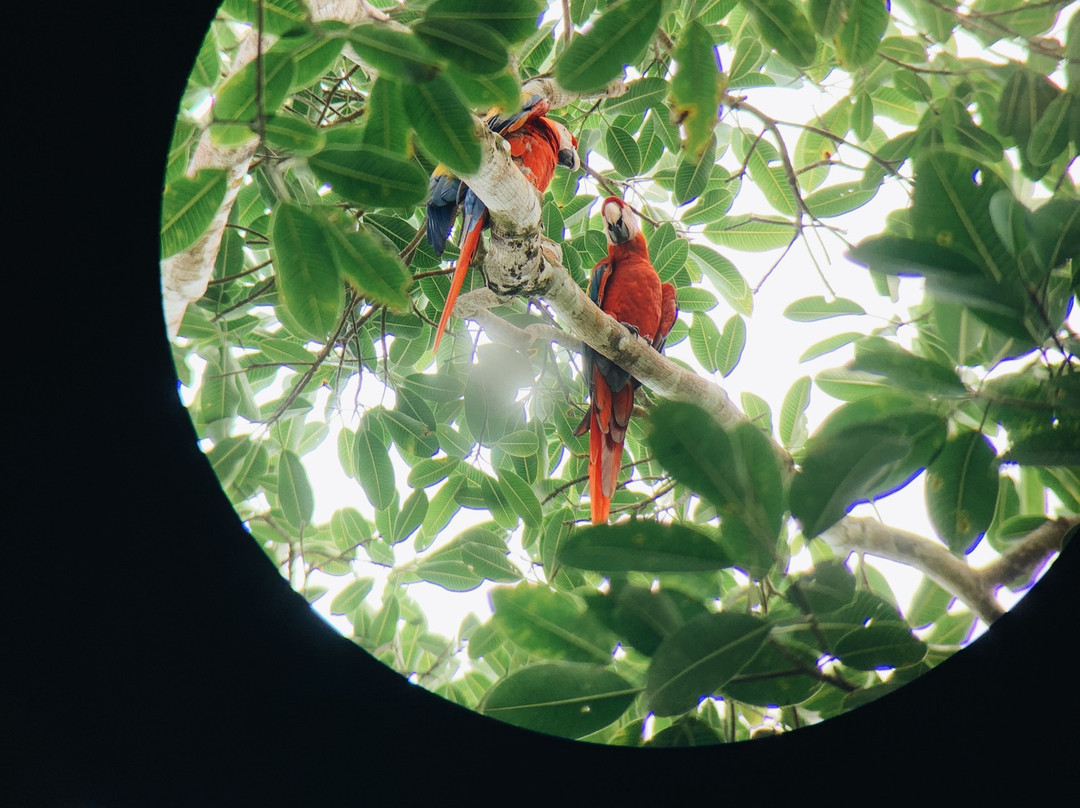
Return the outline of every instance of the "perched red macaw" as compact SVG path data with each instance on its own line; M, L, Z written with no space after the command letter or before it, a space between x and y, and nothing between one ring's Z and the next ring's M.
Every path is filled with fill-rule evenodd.
M649 258L646 242L635 213L618 197L607 197L601 209L609 255L597 264L592 273L589 296L602 310L649 342L656 350L660 351L678 313L675 288L670 283L662 283ZM611 498L617 485L626 430L633 408L634 390L641 383L609 359L586 346L584 354L584 372L589 385L590 399L589 411L575 432L578 436L590 430L589 469L592 524L607 523Z
M486 125L509 141L511 157L532 184L542 193L547 189L557 164L574 171L580 167L576 139L563 124L544 117L550 108L549 101L538 95L523 96L523 109L508 117L501 117L498 110L491 110L485 121ZM437 350L478 243L480 234L488 219L487 208L475 194L440 165L431 177L427 207L427 238L437 256L442 255L460 201L464 209L461 247L450 289L437 329L434 346Z

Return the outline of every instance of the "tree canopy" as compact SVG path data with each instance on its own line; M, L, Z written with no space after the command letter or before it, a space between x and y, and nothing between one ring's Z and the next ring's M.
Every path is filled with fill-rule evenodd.
M1064 19L1064 2L881 0L463 0L225 0L198 53L177 121L164 179L161 240L164 305L179 377L210 463L253 538L300 592L348 619L354 641L399 673L449 699L526 728L603 743L658 746L714 744L797 728L878 698L937 665L1004 612L998 589L1026 589L1080 521L1080 338L1070 320L1078 284L1080 206L1072 174L1080 140L1080 14ZM584 293L592 266L607 253L598 200L620 195L639 213L658 275L677 289L680 312L663 357L595 307ZM588 524L588 438L573 434L585 408L580 352L586 343L643 381L609 525ZM842 323L824 339L773 348L830 367L792 379L779 403L747 390L735 402L723 389L747 347L757 295L770 284L804 288L808 277L816 293L791 300L784 313L791 323ZM438 162L466 182L491 211L491 228L443 344L431 349L457 247L438 259L423 237L428 178ZM522 89L542 96L577 139L583 172L559 170L541 201L478 115L491 106L516 109ZM415 587L461 592L489 587L493 616L466 615L454 638L432 632ZM331 439L358 501L319 521L306 457ZM876 519L872 504L910 485L922 489L934 536ZM849 242L844 223L885 192L904 200L865 238ZM870 303L836 295L839 273L863 273L892 316L868 316ZM910 602L900 602L872 557L900 561L922 575ZM755 97L766 92L828 100L804 119L779 116ZM807 414L812 391L834 403L816 423ZM767 254L755 276L740 266Z

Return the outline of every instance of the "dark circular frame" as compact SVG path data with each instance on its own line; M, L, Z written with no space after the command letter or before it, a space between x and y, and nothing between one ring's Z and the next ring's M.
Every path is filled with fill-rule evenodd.
M201 0L150 12L118 9L70 12L67 26L71 43L68 79L95 90L78 119L66 108L45 138L57 180L50 185L31 163L16 167L55 210L54 189L88 177L106 198L83 200L71 225L85 261L73 270L69 255L49 255L62 328L47 331L60 384L34 419L44 431L13 429L17 466L12 502L19 514L9 542L15 586L10 663L17 674L8 733L18 746L12 769L16 804L87 806L423 804L437 800L559 802L574 805L628 797L675 805L744 797L925 798L935 787L1008 799L1052 792L1076 743L1068 725L1080 713L1072 671L1080 551L1071 543L1018 605L963 651L889 696L818 725L746 743L699 748L651 750L590 745L523 731L452 704L408 682L344 638L312 611L245 532L203 454L180 398L161 311L157 238L164 161L183 86L217 2ZM90 129L90 141L62 160L66 125ZM154 99L117 115L111 104L122 99ZM38 269L24 265L19 274L40 292Z

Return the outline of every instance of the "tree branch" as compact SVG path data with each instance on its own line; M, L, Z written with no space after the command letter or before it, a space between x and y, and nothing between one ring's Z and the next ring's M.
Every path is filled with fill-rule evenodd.
M954 555L942 544L915 534L885 525L873 519L849 516L820 535L832 547L843 552L864 552L914 567L965 604L975 616L988 625L1005 612L994 596L997 588L1025 575L1031 575L1055 552L1059 551L1066 532L1080 522L1077 518L1062 518L1048 522L1033 531L998 559L984 568L976 569Z
M1049 520L1031 532L997 559L978 571L986 586L993 587L1012 584L1021 579L1031 580L1053 553L1060 552L1066 534L1080 523L1080 518L1060 518Z

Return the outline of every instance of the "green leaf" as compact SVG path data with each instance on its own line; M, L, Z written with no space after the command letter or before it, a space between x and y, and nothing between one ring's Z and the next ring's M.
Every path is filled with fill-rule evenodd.
M883 116L903 125L913 126L919 123L921 116L918 104L896 89L889 87L882 87L873 91L872 96L875 115Z
M867 140L873 132L874 120L874 109L873 100L869 93L863 93L856 94L851 112L851 126L857 138L863 141Z
M792 515L801 523L804 536L813 538L841 519L852 505L883 496L907 484L927 462L929 455L944 441L945 423L940 417L928 413L910 412L906 416L902 413L883 420L851 423L825 432L825 425L808 443L802 466L792 482L790 503Z
M224 198L228 180L226 171L218 169L203 169L192 178L180 176L165 185L162 201L161 237L161 257L166 258L182 251L193 245L207 229L217 212Z
M743 0L765 41L774 48L779 55L796 67L805 68L813 64L817 56L817 41L807 19L799 8L787 0Z
M913 393L926 393L941 397L957 398L968 395L968 390L952 367L912 354L890 340L880 337L863 337L855 343L855 359L848 365L851 369L883 375L898 387Z
M495 30L510 42L520 42L536 31L545 6L542 0L520 0L514 3L509 3L504 0L437 0L425 11L425 19L447 19L461 22L482 24Z
M371 538L372 534L371 524L354 508L349 507L339 509L332 515L330 524L331 536L335 545L343 552L350 550L362 542Z
M725 217L715 222L706 224L704 231L707 238L720 245L751 252L759 252L787 246L797 236L795 226L785 222L755 219L749 213L737 216Z
M429 458L438 451L439 445L434 428L430 425L402 411L400 401L397 409L383 411L384 423L387 430L394 442L401 450L409 454Z
M541 657L583 662L605 662L609 660L617 640L611 633L588 614L576 599L569 595L555 592L543 585L520 584L513 587L501 587L493 589L490 596L496 622L504 634L524 650Z
M407 478L407 484L413 489L429 487L447 478L461 463L460 459L453 457L444 457L440 458L428 458L420 460L411 470Z
M676 748L708 746L723 743L722 739L716 730L700 719L690 716L682 716L670 726L655 735L644 744L649 748Z
M1060 90L1045 76L1034 72L1026 68L1019 68L1014 71L1008 80L1002 92L998 109L997 126L1002 135L1014 137L1024 153L1036 126L1053 101L1059 96Z
M822 687L822 681L814 676L800 671L791 658L800 661L802 670L814 670L817 666L817 654L801 647L784 647L783 653L771 644L767 643L762 646L754 657L721 690L725 697L744 703L764 707L797 704L806 700Z
M1080 114L1076 106L1080 104L1075 95L1068 93L1061 93L1049 104L1036 123L1027 144L1026 153L1029 160L1034 166L1049 166L1066 148L1069 138L1070 116L1074 119Z
M1042 267L1048 269L1061 266L1071 257L1074 262L1080 254L1080 200L1057 197L1043 204L1031 214L1028 223L1032 249Z
M264 125L265 142L270 148L295 156L306 156L316 153L325 146L325 134L308 121L295 115L283 113L268 118Z
M542 513L540 503L528 482L513 472L503 469L499 473L499 484L503 495L509 505L512 512L521 518L530 527L539 528L542 522Z
M975 431L965 430L947 441L941 452L927 469L925 486L928 512L935 529L953 552L958 554L970 552L993 520L998 493L998 463L995 449L985 436Z
M526 667L500 680L485 695L478 708L482 714L534 731L571 738L580 738L608 726L627 710L639 691L614 671L597 665L587 665L563 662L549 662Z
M722 612L695 618L666 638L657 649L647 674L645 693L649 708L660 716L678 715L694 708L703 696L707 696L722 688L754 658L766 641L770 628L769 624L752 615Z
M815 564L813 570L798 576L792 581L787 598L805 613L819 615L834 611L846 605L853 599L856 589L855 577L842 561L834 559Z
M988 161L992 163L1001 161L1003 156L1002 144L994 135L974 123L971 114L959 99L951 98L940 106L942 132L944 141L952 151L969 154L975 159Z
M662 523L651 520L632 519L613 524L576 528L559 548L557 561L568 566L595 571L610 575L622 572L637 571L650 573L710 571L734 566L734 562L717 542L700 531L681 523Z
M687 135L685 147L686 152L698 160L702 158L715 126L719 109L719 95L720 65L711 35L704 25L696 21L691 21L684 27L674 52L674 58L678 65L677 73L671 82L671 97L674 113L681 121Z
M823 339L807 348L799 358L800 363L814 359L832 352L863 337L864 334L857 332L846 332Z
M279 300L307 336L323 341L337 326L344 304L344 291L326 234L317 217L290 203L279 202L272 211L270 224L271 248Z
M780 213L789 216L795 214L796 202L784 168L777 156L765 153L765 149L760 142L749 154L746 160L752 179L771 207Z
M536 433L529 429L523 429L511 433L499 439L496 445L509 454L516 457L529 457L537 454L539 443Z
M329 33L325 36L310 36L306 32L296 37L283 37L271 48L271 52L288 53L292 59L296 69L293 85L294 89L310 87L332 71L341 54L344 42L340 37Z
M797 322L812 322L850 314L861 315L866 313L862 306L854 301L844 298L836 298L830 301L821 296L813 296L798 300L789 305L784 312L784 317Z
M728 434L701 408L688 403L667 401L653 408L647 427L648 441L658 461L679 481L713 504L724 517L738 517L746 526L755 541L771 548L779 529L784 503L783 485L778 461L767 438L755 427L749 424L739 425Z
M462 477L456 474L449 477L430 500L428 510L418 536L414 541L416 551L421 552L428 547L438 534L458 512L460 507L457 501L457 494L464 482Z
M420 527L426 515L429 505L428 499L423 489L416 489L405 499L400 511L394 518L392 535L388 538L391 544L401 543Z
M762 63L768 54L768 50L756 34L743 36L738 41L733 59L730 64L728 74L728 84L729 88L742 86L743 81L747 79L753 81L760 80L761 75L760 70Z
M461 544L460 549L461 559L474 573L482 575L486 579L498 582L514 582L521 579L521 572L507 559L508 550L498 537L494 537L498 542L498 547L490 543L471 541L467 541Z
M679 271L685 267L689 252L689 243L686 239L676 238L657 251L653 257L653 265L662 281L671 282ZM680 296L688 294L688 288L676 290ZM680 299L679 304L681 310L689 310L684 305L684 301ZM654 252L650 248L650 253Z
M740 480L734 478L728 465L734 452L730 437L700 407L682 402L664 402L652 411L647 432L650 444L657 459L675 478L711 502L719 509L729 506L736 507L747 495Z
M640 171L641 156L639 148L631 133L619 126L610 126L605 134L605 145L608 157L617 173L625 177L632 177Z
M816 32L824 39L832 38L839 29L842 23L849 13L850 0L809 0L809 20Z
M866 239L849 252L852 261L888 275L921 275L925 277L927 289L935 299L964 305L982 321L1007 335L1026 342L1031 340L1023 313L1026 296L1010 291L1008 285L995 282L976 263L960 252L936 244L903 237L884 235ZM1018 278L1017 270L1011 270L1010 279Z
M436 75L441 60L432 53L419 38L412 33L377 23L362 23L351 28L344 35L364 61L391 78L402 78L412 83L428 81Z
M680 155L676 168L674 194L674 198L679 206L684 205L698 197L705 190L713 170L715 162L716 141L714 137L709 139L703 148L700 159L690 150L683 151Z
M870 624L850 632L839 639L832 650L843 664L858 670L873 670L881 668L897 668L915 664L923 659L926 654L926 645L912 635L910 630L904 623L879 622Z
M666 114L667 110L664 103L669 91L669 83L665 79L657 77L644 77L627 83L625 92L621 96L605 99L603 109L606 113L621 115L639 115L651 108L655 108Z
M665 637L672 633L690 618L705 613L705 607L695 598L673 589L658 589L654 591L644 587L613 581L607 593L589 593L586 597L587 608L602 623L611 629L619 636L621 645L628 644L647 656L651 656Z
M877 188L866 188L862 180L850 182L821 188L805 197L804 202L806 206L813 215L822 218L843 215L861 207L875 197L877 193Z
M363 144L382 150L391 152L403 157L407 155L409 126L405 114L402 85L393 79L381 76L371 86L364 112L364 127L362 139Z
M718 353L718 360L717 369L725 378L734 370L742 354L746 341L746 326L742 318L737 314L729 318L724 327L717 345Z
M662 3L657 0L620 0L608 7L594 23L591 29L575 36L556 64L555 77L560 86L571 92L587 92L599 89L621 74L624 68L651 40L660 22Z
M699 268L705 273L716 288L734 309L745 316L750 316L753 311L753 295L752 291L733 263L715 250L703 244L690 244L689 253Z
M301 459L294 453L286 450L280 454L277 484L277 497L287 521L298 530L310 522L314 507L314 497Z
M1015 261L996 233L989 211L991 198L1006 187L1001 179L972 160L943 151L933 151L920 156L916 162L916 188L913 201L912 218L916 238L928 243L933 243L961 253L988 273L988 277L997 282L1017 274Z
M345 615L350 614L361 604L373 588L374 578L361 578L351 582L334 597L330 607L331 614Z
M784 446L789 448L801 445L806 436L806 419L805 412L810 402L811 386L811 380L809 376L803 376L795 381L785 395L781 408L779 423L779 435Z
M355 477L362 486L369 501L375 509L389 508L397 497L394 472L385 443L369 428L362 428L357 433L353 445L353 460Z
M471 108L486 109L492 107L510 109L520 105L521 93L520 80L511 66L491 75L482 75L468 72L459 68L452 68L444 74Z
M694 315L689 331L689 337L692 349L696 358L706 370L713 372L719 371L725 359L723 353L722 336L714 321L711 317Z
M445 57L463 69L475 74L486 75L495 74L506 68L508 63L508 43L504 37L488 26L465 19L455 19L444 17L427 17L414 27L414 32L433 51Z
M863 66L877 54L878 45L889 21L889 6L877 0L850 0L847 17L840 28L836 41L836 54L840 60L840 67L850 72L854 68Z
M418 163L404 158L392 152L366 144L350 148L331 147L308 158L308 164L318 179L331 185L334 191L343 197L363 207L405 207L422 203L427 195L428 177Z
M740 400L744 412L749 420L766 434L771 436L772 428L771 410L766 400L755 394L744 391L740 396Z
M794 168L798 171L798 180L801 187L808 190L818 187L828 176L829 166L849 129L852 115L852 105L846 98L840 100L823 113L810 122L816 131L808 130L801 133L796 141L793 159Z
M373 305L387 305L391 310L404 312L409 308L410 299L406 291L411 282L411 278L398 256L387 251L383 243L362 226L350 233L332 222L322 221L323 227L337 266L343 279Z
M1003 458L1005 462L1016 463L1025 466L1080 466L1080 430L1076 422L1060 422L1057 427L1020 438L1013 442Z
M480 144L475 135L476 121L460 99L452 84L444 76L437 76L430 81L412 86L404 95L404 105L407 116L424 151L454 171L467 174L476 171L480 165L482 152Z
M277 112L283 104L291 89L295 74L295 67L289 55L274 53L265 53L261 61L261 93L256 92L260 63L256 60L252 60L229 78L218 91L214 102L213 113L215 122L244 124L250 127L260 115L266 116ZM261 109L256 105L261 102Z

